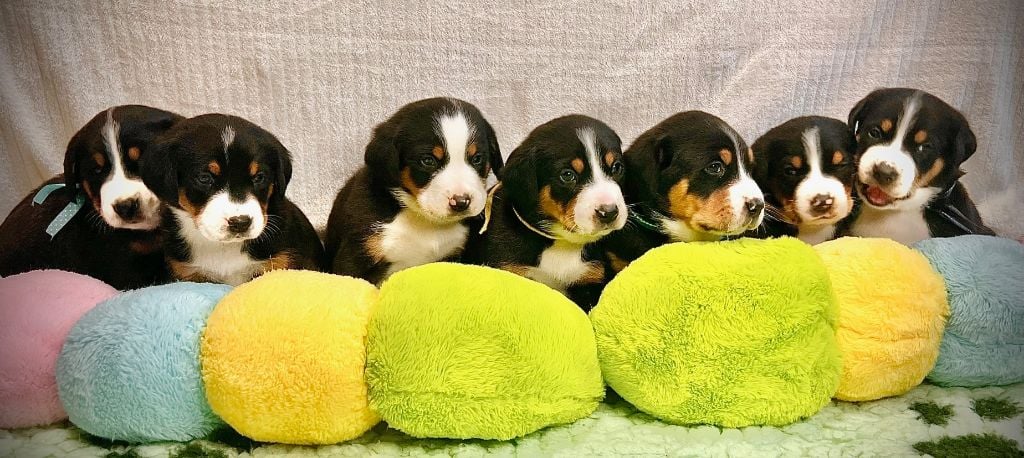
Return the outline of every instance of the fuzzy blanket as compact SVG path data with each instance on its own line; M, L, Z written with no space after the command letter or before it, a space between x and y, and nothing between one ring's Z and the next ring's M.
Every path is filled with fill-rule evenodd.
M345 444L317 447L290 446L252 443L228 431L207 439L185 444L160 444L136 446L106 442L87 435L69 425L0 432L0 456L162 457L233 456L487 456L853 456L961 456L1024 457L1024 383L1010 386L967 389L922 385L904 396L865 403L834 402L812 417L785 427L753 427L734 429L705 426L685 427L666 424L640 412L613 395L589 417L569 425L548 428L515 441L417 440L380 424L364 436Z

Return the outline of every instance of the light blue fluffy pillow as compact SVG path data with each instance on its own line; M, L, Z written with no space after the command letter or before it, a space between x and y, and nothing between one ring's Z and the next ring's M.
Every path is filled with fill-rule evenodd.
M57 363L58 393L72 423L89 433L104 438L131 442L184 441L205 436L223 423L212 412L205 397L200 371L199 342L208 316L223 295L231 289L225 285L187 283L176 283L126 292L99 304L76 323L65 342Z
M924 240L915 245L945 279L951 313L940 348L940 353L934 368L927 378L937 385L969 387L1010 384L1024 381L1024 245L1014 240L988 236L969 235L950 238L940 238Z

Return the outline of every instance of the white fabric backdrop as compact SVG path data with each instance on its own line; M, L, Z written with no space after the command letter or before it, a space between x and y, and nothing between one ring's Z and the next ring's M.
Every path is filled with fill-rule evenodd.
M506 155L533 126L570 111L593 115L615 128L626 144L648 127L677 111L700 108L723 117L750 142L772 126L797 115L819 114L843 119L858 99L877 86L912 86L931 91L965 112L978 136L979 152L967 163L965 180L988 222L1004 234L1024 235L1024 152L1024 15L1018 1L944 2L882 0L771 2L741 2L716 5L614 1L550 0L531 4L379 1L270 1L60 2L7 0L0 3L0 215L5 215L26 192L60 170L64 147L74 131L95 113L114 104L143 103L191 115L217 111L244 116L275 133L297 158L290 195L319 227L325 222L335 192L360 162L371 128L405 102L436 95L458 96L478 105L495 127Z

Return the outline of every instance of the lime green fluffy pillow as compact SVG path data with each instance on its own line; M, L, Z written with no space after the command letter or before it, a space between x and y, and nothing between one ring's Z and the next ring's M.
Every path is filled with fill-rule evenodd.
M371 407L391 426L415 437L511 439L550 425L568 423L593 413L604 393L593 333L586 315L563 295L541 284L507 272L484 267L435 262L396 273L382 285L379 302L368 328L367 377Z
M678 424L712 424L729 427L753 425L784 425L815 413L828 402L838 386L841 366L836 340L837 307L823 263L811 247L793 238L769 240L744 240L714 243L676 243L654 249L625 268L606 288L598 305L591 312L605 382L636 407L665 421Z

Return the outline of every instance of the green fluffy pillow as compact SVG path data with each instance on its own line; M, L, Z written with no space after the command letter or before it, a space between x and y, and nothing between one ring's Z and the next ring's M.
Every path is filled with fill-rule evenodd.
M593 333L586 315L563 295L541 284L507 272L484 267L442 263L434 263L404 270L392 276L382 285L378 306L371 318L368 331L367 378L371 406L391 426L415 437L511 439L550 425L568 423L593 413L604 393Z
M837 309L824 265L810 246L792 238L768 240L742 240L712 243L676 243L654 249L628 266L607 286L598 305L591 312L605 382L636 407L667 422L679 424L711 424L729 427L753 425L783 425L814 414L829 401L838 386L841 362L835 336Z

